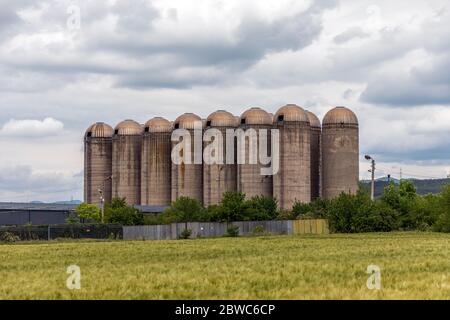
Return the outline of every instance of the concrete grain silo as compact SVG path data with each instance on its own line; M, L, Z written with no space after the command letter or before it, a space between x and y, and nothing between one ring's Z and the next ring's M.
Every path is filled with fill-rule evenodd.
M210 129L217 129L221 134L221 143L214 141L216 136L210 137L211 141L204 141L204 151L210 151L206 153L220 163L212 163L206 159L203 165L203 200L205 207L214 204L218 204L222 199L223 193L237 190L237 165L235 160L236 150L236 145L234 142L234 135L229 137L230 141L227 141L226 129L236 129L237 123L236 118L229 112L222 110L218 110L210 115L207 119L205 129L207 135ZM233 164L227 163L226 159L227 149L227 142L232 145L233 150L227 152L233 152ZM220 155L215 153L216 149L222 154ZM212 146L214 146L213 150L208 149Z
M244 112L241 116L240 120L239 129L241 129L248 133L252 129L257 133L256 144L258 152L255 154L250 155L250 139L245 136L245 143L240 143L238 138L238 143L237 148L239 154L239 148L243 152L245 152L245 161L242 163L238 163L238 172L237 176L238 180L238 191L245 193L246 197L249 198L260 195L271 197L273 190L273 179L272 175L261 175L261 169L271 165L262 165L259 160L259 151L261 147L259 139L259 133L261 129L267 129L267 139L268 145L266 146L270 153L270 130L272 127L272 118L267 112L262 109L257 107L253 107ZM256 157L256 163L251 163L249 156Z
M355 114L350 110L344 107L336 107L328 112L323 119L322 132L322 196L327 199L334 198L343 192L352 194L357 193L359 177L359 137L358 120Z
M113 181L112 185L113 193L113 197L125 198L129 205L141 205L141 160L142 138L142 126L138 123L132 120L125 120L117 125L114 131L113 142L113 159L112 163Z
M113 128L101 121L90 126L85 133L84 142L84 202L92 204L101 204L100 196L101 198L100 189L106 202L110 202L112 197L111 189L112 162L112 144Z
M310 141L311 133L309 118L306 112L299 106L293 104L289 104L280 108L275 115L273 119L275 128L279 130L280 138L279 150L280 164L279 171L273 177L273 196L278 199L280 208L285 209L291 209L295 202L309 203L311 199Z
M144 127L142 147L141 188L141 205L152 205L165 206L170 205L171 199L171 140L172 124L167 120L160 117L155 117L147 122Z
M321 129L321 125L320 121L317 116L313 113L309 111L305 110L308 116L310 122L311 130L311 144L310 152L311 158L311 200L315 200L321 196Z
M173 129L185 129L190 136L190 143L172 141L172 148L176 148L177 145L183 145L188 149L182 150L178 153L178 158L182 159L179 164L172 162L171 184L172 188L171 196L173 201L182 196L193 198L201 202L203 201L203 177L202 152L202 119L193 113L185 113L177 118L174 122ZM198 127L200 130L197 137L197 146L195 146L196 141L194 131L194 127ZM195 154L199 157L200 163L196 163Z

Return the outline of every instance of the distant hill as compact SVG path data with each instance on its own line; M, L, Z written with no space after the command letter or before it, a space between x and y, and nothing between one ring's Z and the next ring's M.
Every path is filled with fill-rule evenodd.
M80 200L71 200L69 201L59 201L51 203L53 204L59 204L76 205L80 204L83 202Z
M403 179L410 181L414 184L417 189L417 193L421 195L425 195L426 194L431 193L435 194L440 192L443 186L450 183L450 179ZM387 176L382 178L376 179L375 184L375 197L382 195L384 189L388 184L388 180ZM361 183L369 188L370 188L370 180L362 180ZM399 183L399 180L391 178L391 182L392 181L397 184Z
M51 202L48 204L55 204L72 205L77 205L82 203L82 201L80 200L70 200L66 201L61 201ZM44 202L40 201L34 200L36 201L30 201L31 204L43 204L47 202Z

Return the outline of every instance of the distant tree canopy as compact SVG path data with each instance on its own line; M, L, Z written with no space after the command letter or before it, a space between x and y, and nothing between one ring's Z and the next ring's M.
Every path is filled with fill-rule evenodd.
M79 218L91 220L96 222L100 222L101 218L100 216L101 214L100 210L98 206L91 204L83 203L79 205L78 205L75 210L76 213Z
M126 202L126 198L113 198L111 203L105 203L104 218L104 222L106 223L126 225L140 225L144 223L144 219L142 214L138 210L131 206L128 206ZM82 203L75 210L79 218L88 219L100 223L101 221L101 210L97 206L92 204Z
M106 223L126 225L140 225L144 224L144 219L143 214L136 209L132 206L127 205L126 198L113 198L111 203L105 203L105 216L104 218Z

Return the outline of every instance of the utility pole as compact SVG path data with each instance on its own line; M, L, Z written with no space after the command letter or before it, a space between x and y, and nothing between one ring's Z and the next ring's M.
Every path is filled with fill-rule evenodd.
M103 180L102 188L100 189L98 189L98 191L100 195L101 213L101 219L102 225L104 222L104 213L105 205L104 190L106 186L106 180L107 182L110 178L112 181L113 176L110 176Z
M374 200L375 198L375 164L376 164L374 159L370 156L369 155L365 155L365 159L371 161L371 170L368 171L371 172L371 199Z
M101 221L103 225L104 222L104 206L105 200L103 195L103 191L104 190L100 189L98 190L100 195L101 211Z

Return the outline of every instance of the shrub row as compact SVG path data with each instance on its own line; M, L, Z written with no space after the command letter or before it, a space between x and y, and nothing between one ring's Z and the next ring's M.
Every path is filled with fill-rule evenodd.
M276 199L269 197L257 196L247 200L245 194L237 192L225 192L222 201L216 205L212 205L206 208L197 200L186 197L181 197L172 203L170 207L161 214L144 216L136 209L126 205L125 199L113 199L112 203L105 205L105 223L128 225L184 223L191 222L211 222L256 221L282 219L321 218L328 219L331 232L353 233L358 232L384 232L396 230L430 230L444 232L450 232L450 185L445 186L440 194L421 196L417 194L415 186L409 181L404 180L397 185L393 183L387 186L379 199L372 201L367 190L361 187L357 193L353 195L343 193L336 198L331 200L319 199L308 204L296 202L291 210L280 210ZM99 209L94 205L82 204L76 209L79 217L99 222L100 216Z

